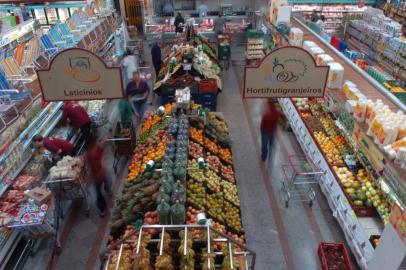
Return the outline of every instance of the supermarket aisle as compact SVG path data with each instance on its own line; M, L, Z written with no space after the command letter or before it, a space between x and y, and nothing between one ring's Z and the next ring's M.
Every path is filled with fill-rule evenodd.
M76 202L63 202L64 208L70 211L65 211L65 216L62 222L61 236L62 251L60 255L54 257L53 262L51 259L54 243L53 238L43 241L39 247L38 253L34 257L30 257L25 265L24 269L34 270L57 269L66 270L87 269L89 266L91 270L95 265L100 266L98 255L101 247L106 246L106 234L108 230L109 212L103 219L99 216L97 208L95 204L96 198L95 188L91 185L88 189L90 193L89 199L91 207L89 218L85 216L85 203L80 201ZM117 175L115 175L111 166L107 166L108 170L108 177L111 182L114 194L118 194L121 187L121 181L125 176L127 167L122 159ZM109 122L114 123L118 115L117 108L117 101L112 101L109 105ZM106 164L112 164L113 160L112 147L107 147L106 152ZM99 133L102 138L106 136L111 125L107 124ZM114 197L110 197L105 194L110 209L113 203Z
M317 253L317 247L320 241L331 242L345 242L344 237L338 225L334 219L320 190L316 186L317 200L311 209L306 203L293 202L287 210L280 199L280 191L282 178L280 166L287 163L288 154L300 154L301 150L293 134L282 130L278 130L275 156L273 165L261 162L259 156L259 149L260 145L259 130L262 102L261 100L242 100L240 92L243 81L243 48L233 48L233 66L223 74L224 91L219 97L218 109L224 112L225 118L230 125L230 129L234 142L233 153L240 198L242 204L241 208L248 246L257 252L257 262L256 269L264 270L271 269L320 269Z

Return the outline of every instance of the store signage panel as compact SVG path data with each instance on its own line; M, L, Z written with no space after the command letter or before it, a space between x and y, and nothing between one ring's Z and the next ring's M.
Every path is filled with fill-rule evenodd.
M264 58L258 67L245 67L244 94L244 98L272 98L303 97L322 97L324 96L329 68L328 66L317 66L312 56L306 51L300 47L286 46L274 50Z
M123 97L123 88L120 68L110 68L106 66L103 60L93 53L83 49L77 48L73 48L62 51L53 58L47 70L38 70L37 72L41 88L43 99L47 101L87 100L108 99L117 99Z

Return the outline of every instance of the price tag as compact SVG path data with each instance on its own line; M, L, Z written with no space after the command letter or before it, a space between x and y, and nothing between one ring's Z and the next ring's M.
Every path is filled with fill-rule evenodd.
M192 64L183 64L183 70L186 71L190 71L192 66Z

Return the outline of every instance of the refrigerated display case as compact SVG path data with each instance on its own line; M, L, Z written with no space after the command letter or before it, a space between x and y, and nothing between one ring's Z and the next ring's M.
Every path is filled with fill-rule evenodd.
M45 8L47 18L48 20L48 24L53 24L58 20L58 16L57 9L55 8L47 8L46 10Z
M70 16L69 13L69 9L67 8L59 8L57 9L58 11L59 19L61 22L65 22Z
M38 20L41 25L45 25L49 23L48 22L46 16L45 9L43 8L36 8L32 9L32 14L34 18Z

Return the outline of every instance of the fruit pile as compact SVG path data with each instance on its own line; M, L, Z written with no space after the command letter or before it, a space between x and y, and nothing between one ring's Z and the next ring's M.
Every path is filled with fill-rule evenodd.
M338 146L334 143L332 139L331 139L322 132L316 132L315 131L314 136L317 142L320 146L326 157L328 163L332 165L339 166L343 166L344 164L340 151L338 150Z
M241 223L239 208L240 203L237 190L233 167L231 150L229 146L216 140L215 138L227 138L230 143L227 126L220 118L211 113L208 118L212 119L206 125L202 122L196 119L190 122L192 127L189 129L191 140L189 143L189 149L193 147L193 152L196 152L197 144L201 146L203 156L207 166L204 170L189 170L188 175L189 179L187 183L188 193L187 202L199 209L204 208L207 216L226 228L228 232L233 232L242 235L243 231ZM195 158L189 161L189 168L198 168L198 163ZM206 197L202 195L196 193L204 190ZM210 129L209 133L202 130ZM228 205L232 207L227 209Z
M232 157L231 152L229 148L224 148L220 147L219 150L219 157L223 160L231 164L232 164Z
M129 166L129 172L127 177L126 182L130 182L135 180L139 174L144 172L145 168L145 164L150 160L154 160L155 161L160 160L164 156L168 141L169 137L167 131L163 130L158 130L155 136L148 139L142 144L137 144L137 148L136 152L133 156L131 162Z
M189 131L191 139L197 142L202 145L203 145L203 130L200 130L196 128L192 127L191 127Z
M198 144L199 143L190 142L189 145L188 152L189 150L189 155L194 158L202 157L203 155L203 147Z

